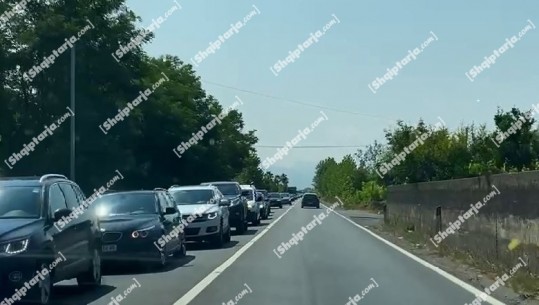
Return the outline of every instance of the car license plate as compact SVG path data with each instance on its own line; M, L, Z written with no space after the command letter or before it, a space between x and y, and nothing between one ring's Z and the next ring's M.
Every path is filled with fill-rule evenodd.
M116 252L117 250L117 245L103 245L102 247L102 251L105 252Z

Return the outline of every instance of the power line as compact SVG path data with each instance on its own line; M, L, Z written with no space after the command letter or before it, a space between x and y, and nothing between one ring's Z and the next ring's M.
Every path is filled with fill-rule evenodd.
M305 106L333 111L343 113L356 115L389 121L397 121L394 119L380 116L350 111L345 110L331 107L323 106L311 103L298 100L275 96L264 93L252 91L218 83L210 81L200 80L202 82L216 86L229 89L251 94L273 99L278 100L284 101Z

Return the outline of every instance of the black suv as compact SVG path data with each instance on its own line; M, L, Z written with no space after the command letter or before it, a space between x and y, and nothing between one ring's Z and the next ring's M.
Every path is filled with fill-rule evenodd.
M307 193L303 195L301 199L301 207L303 208L306 206L310 206L315 207L319 209L320 207L320 200L318 196L314 193Z
M222 194L230 201L229 212L229 222L231 226L235 227L237 233L242 234L246 232L248 227L248 208L247 199L243 196L240 184L236 182L230 181L224 181L220 182L209 182L201 183L201 185L211 185L217 187Z
M90 213L86 213L88 204L84 195L79 186L62 175L50 174L39 177L1 178L0 186L0 299L8 298L35 301L39 304L50 304L53 283L76 277L79 286L90 287L99 286L101 282L100 228L97 219ZM15 294L16 288L20 292Z

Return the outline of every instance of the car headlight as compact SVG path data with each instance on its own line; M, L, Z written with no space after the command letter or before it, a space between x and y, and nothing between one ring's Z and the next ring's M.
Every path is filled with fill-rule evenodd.
M153 226L138 230L133 231L131 235L131 237L135 239L140 237L143 238L147 238L151 230L155 228L155 225L153 225Z
M249 201L248 203L248 207L250 208L254 207L254 203L255 204L253 201Z
M17 254L26 251L29 243L29 239L22 239L24 240L19 240L10 242L0 245L0 253L15 254Z
M208 213L207 216L208 219L214 219L216 218L218 213L216 212L211 212L213 213Z

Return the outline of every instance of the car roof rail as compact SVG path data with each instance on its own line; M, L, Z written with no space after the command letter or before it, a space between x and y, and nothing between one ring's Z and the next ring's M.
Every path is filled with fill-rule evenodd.
M167 191L167 189L158 187L153 189L155 190L153 191Z
M68 180L68 178L66 176L58 174L46 174L42 176L41 177L39 181L41 183L45 181L47 179L63 179Z
M179 187L181 186L179 185L175 184L170 187L170 188Z

